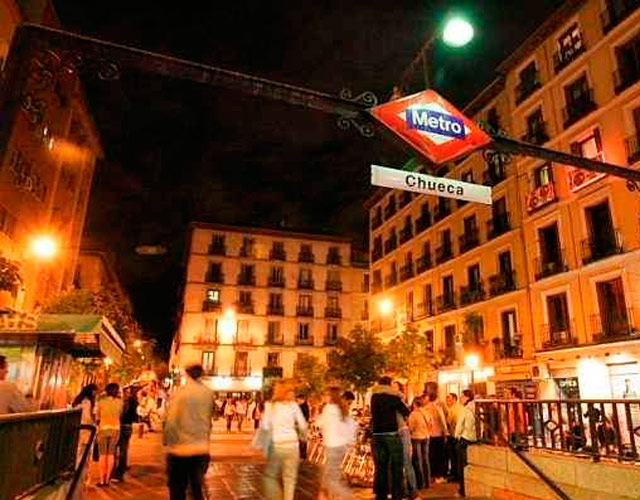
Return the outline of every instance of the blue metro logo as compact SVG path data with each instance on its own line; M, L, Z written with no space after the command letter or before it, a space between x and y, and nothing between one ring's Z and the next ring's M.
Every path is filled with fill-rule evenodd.
M466 135L464 120L453 116L425 108L408 108L406 111L406 118L407 128L459 139L465 139Z

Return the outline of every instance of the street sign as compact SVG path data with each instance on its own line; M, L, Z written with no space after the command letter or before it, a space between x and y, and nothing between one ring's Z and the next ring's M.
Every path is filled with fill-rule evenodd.
M371 164L371 183L377 186L416 192L423 194L427 194L492 205L491 187L440 177L436 177L411 171L401 170Z
M465 116L451 104L431 89L422 92L386 103L372 108L368 110L374 117L400 137L435 163L440 164L454 159L489 144L492 140L490 136L483 131L471 120Z

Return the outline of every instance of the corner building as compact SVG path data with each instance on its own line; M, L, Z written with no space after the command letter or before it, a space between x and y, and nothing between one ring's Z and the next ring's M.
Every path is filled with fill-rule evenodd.
M313 355L325 363L327 352L358 323L367 322L368 264L352 262L352 250L349 239L276 230L194 223L191 229L181 322L172 346L171 367L174 371L195 363L203 363L207 376L207 382L214 390L222 392L251 392L261 389L265 377L292 377L296 360L303 356Z
M626 398L640 395L640 190L623 179L529 158L476 153L444 169L445 177L489 185L493 191L492 207L397 191L378 191L369 201L372 286L372 328L387 340L409 324L425 335L431 348L445 361L438 374L442 391L458 391L474 382L477 391L500 396L514 386L526 397ZM635 169L640 168L640 3L589 0L566 2L498 68L498 77L465 109L466 114L513 138ZM465 359L469 353L479 354L479 366L465 366ZM393 312L384 314L377 306L384 300L393 304Z

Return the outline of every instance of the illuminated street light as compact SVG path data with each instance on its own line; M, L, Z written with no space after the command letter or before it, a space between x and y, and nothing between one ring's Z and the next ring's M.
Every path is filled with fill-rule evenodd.
M378 305L379 310L380 314L385 315L385 316L390 314L393 310L393 303L390 299L386 298L380 301Z
M111 366L113 362L111 358L107 356L107 357L104 358L104 363L107 368L107 370Z
M465 356L465 366L472 370L476 370L479 368L480 364L480 359L479 355L474 353L470 353Z
M452 47L459 48L469 43L474 38L474 28L469 22L462 18L451 18L446 24L443 30L442 37L444 43Z
M32 240L31 245L31 250L35 256L41 259L50 259L54 257L58 252L58 246L54 238L48 235L40 235Z
M142 341L139 339L138 339L134 341L134 346L136 349L140 349L142 345Z
M220 337L219 341L224 344L231 344L236 333L236 314L234 309L229 308L225 310L222 318L219 321L219 329Z

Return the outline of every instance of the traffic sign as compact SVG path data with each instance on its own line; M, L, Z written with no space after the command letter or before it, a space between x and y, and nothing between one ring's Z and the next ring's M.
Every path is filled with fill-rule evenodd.
M487 186L440 177L436 177L416 172L396 169L375 165L371 165L371 183L377 186L416 192L423 194L427 194L487 204L492 204L491 188Z
M483 131L471 120L465 116L451 104L433 90L428 90L386 103L369 109L370 113L383 124L435 163L439 164L452 160L488 144L492 141L491 137Z

